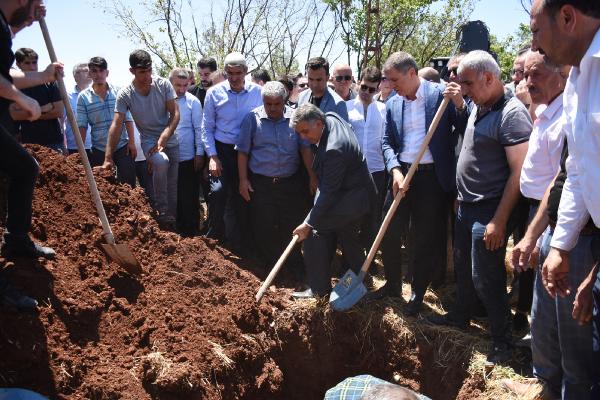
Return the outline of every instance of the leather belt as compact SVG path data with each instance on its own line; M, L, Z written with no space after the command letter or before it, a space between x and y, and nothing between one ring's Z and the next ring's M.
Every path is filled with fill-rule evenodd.
M433 171L435 167L435 163L429 163L425 164L418 164L417 171ZM400 161L400 164L401 168L406 170L407 171L409 170L412 164Z
M294 175L286 177L271 177L259 174L254 173L253 176L254 179L257 179L262 181L266 181L272 184L282 183L292 178Z

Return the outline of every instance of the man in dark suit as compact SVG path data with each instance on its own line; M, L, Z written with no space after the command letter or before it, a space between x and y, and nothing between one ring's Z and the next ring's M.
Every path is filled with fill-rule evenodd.
M327 295L331 288L329 267L339 241L345 258L352 270L358 272L365 258L359 235L359 229L363 219L368 217L372 202L376 201L376 191L364 157L350 125L334 112L325 114L314 105L306 104L298 109L294 115L292 125L297 133L311 144L315 154L313 169L318 179L318 188L313 207L304 222L295 229L293 233L299 236L300 241L304 241L304 257L310 289L303 292L296 292L293 296L301 298Z
M309 89L302 92L298 98L298 106L308 103L316 105L319 109L325 113L330 112L336 112L344 121L348 121L348 115L346 103L336 92L328 88L327 83L329 80L329 63L324 57L316 57L308 60L305 67L308 80Z
M386 167L393 178L385 209L389 209L394 197L399 190L407 191L382 242L382 253L387 282L385 286L371 295L372 299L388 296L401 296L401 250L400 235L404 229L408 229L410 255L409 266L412 277L412 293L407 312L415 316L420 310L424 295L439 261L446 258L439 255L446 249L446 206L448 197L455 187L455 172L456 168L454 152L456 137L453 133L453 125L459 132L464 130L468 115L459 84L449 82L446 86L419 79L417 65L412 56L404 52L392 53L384 66L384 73L398 94L387 102L386 128L382 141L383 150ZM449 96L452 101L445 111L421 161L416 159L429 127L444 96ZM418 162L419 166L412 180L409 192L403 185L404 177L413 162Z

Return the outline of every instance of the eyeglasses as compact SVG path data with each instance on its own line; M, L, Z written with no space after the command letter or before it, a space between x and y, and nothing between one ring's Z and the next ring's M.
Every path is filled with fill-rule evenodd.
M350 75L345 75L341 76L335 76L336 83L337 82L342 82L344 80L348 81L352 80L352 76Z
M511 72L511 74L515 75L518 74L523 74L524 72L524 70L522 69L512 69Z
M297 87L301 88L305 88L307 87L307 83L301 83L297 85L299 86Z
M367 91L371 94L376 93L378 89L376 88L370 87L364 84L360 86L360 90L365 92Z

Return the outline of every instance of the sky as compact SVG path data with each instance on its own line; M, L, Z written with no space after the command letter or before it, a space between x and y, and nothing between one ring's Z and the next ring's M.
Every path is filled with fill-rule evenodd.
M88 0L46 0L47 13L46 21L57 56L65 65L65 80L68 88L73 85L72 68L77 62L86 62L93 56L101 56L107 59L109 70L109 80L114 84L122 86L130 82L131 76L129 72L128 54L139 47L138 43L132 42L121 35L114 19L99 7L105 0L92 1ZM470 20L481 20L487 24L491 33L501 39L514 32L520 23L528 23L528 16L522 8L519 0L479 0ZM42 70L49 62L49 58L38 23L18 33L13 42L13 51L23 46L32 48L40 55L39 66ZM126 3L135 4L136 0L125 0ZM219 5L220 1L213 1L214 5ZM194 4L199 4L199 0L193 0ZM211 0L202 0L211 4ZM200 7L203 11L208 8Z

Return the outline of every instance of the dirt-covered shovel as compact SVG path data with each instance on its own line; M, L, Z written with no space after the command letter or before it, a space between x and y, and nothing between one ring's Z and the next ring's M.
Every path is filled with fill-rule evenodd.
M59 76L57 80L61 95L67 114L68 120L72 129L77 145L79 154L82 160L86 177L97 212L102 225L104 238L107 243L102 245L104 250L110 258L124 268L129 274L139 275L142 271L140 264L132 253L127 245L116 243L104 209L84 146L66 90L63 78ZM46 45L52 62L56 62L57 58L44 17L39 22Z
M257 302L260 302L266 291L276 276L297 242L299 238L298 235L294 235L290 242L280 257L255 296Z
M362 266L358 276L351 270L347 271L332 290L329 301L332 308L337 311L346 311L355 305L368 292L363 282L366 272L371 264L387 229L403 196L401 189L395 197L391 206L387 213L375 239ZM404 188L408 188L411 180L426 149L449 102L449 98L445 97L438 109L430 126L427 134L419 150L417 157L404 178L402 185Z

